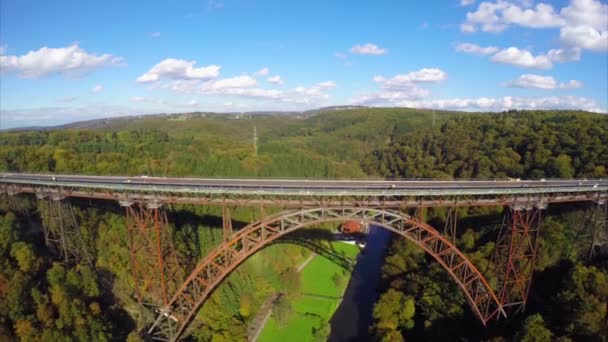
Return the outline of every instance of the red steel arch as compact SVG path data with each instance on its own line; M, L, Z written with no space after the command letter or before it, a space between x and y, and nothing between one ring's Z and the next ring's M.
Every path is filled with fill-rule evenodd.
M415 243L432 256L443 266L462 290L474 313L484 324L493 317L501 314L506 316L501 303L483 275L453 243L428 224L399 212L370 208L314 208L310 209L284 211L250 224L234 234L226 241L212 250L206 258L201 261L184 282L166 306L160 309L156 321L148 331L149 337L159 340L177 340L184 331L200 307L218 285L237 267L245 260L256 252L282 236L301 228L325 222L353 220L359 220L388 229Z

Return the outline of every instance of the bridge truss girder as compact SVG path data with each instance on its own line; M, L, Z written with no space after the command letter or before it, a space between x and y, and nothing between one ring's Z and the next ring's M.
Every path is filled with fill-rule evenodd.
M448 272L461 288L474 313L484 324L493 317L505 314L498 298L482 274L454 244L435 229L417 219L397 212L378 209L345 207L346 208L319 208L299 210L290 210L266 217L245 227L231 237L229 241L223 243L210 252L206 258L201 261L167 304L159 310L157 319L147 332L151 338L159 340L175 340L181 336L199 308L221 282L225 278L239 265L250 256L280 237L298 229L324 222L334 221L357 220L384 227L414 242L435 258Z
M512 310L524 310L527 301L536 260L538 247L538 239L541 223L543 205L532 207L511 207L506 210L491 261L494 266L500 290L499 297L501 305L505 308Z
M50 196L38 195L38 210L42 219L43 232L46 246L57 251L65 265L72 265L81 262L85 262L92 266L93 263L93 253L87 245L82 235L81 228L77 221L74 211L69 199L59 196Z
M589 257L592 258L603 253L607 253L606 249L608 245L608 200L604 199L595 203L592 209L591 216L589 222L591 229L591 236L589 250Z
M173 245L171 233L168 224L166 212L159 203L126 203L122 203L126 210L126 220L129 243L130 259L136 297L140 303L147 299L151 305L158 306L166 305L168 301L173 282L180 281L180 271L176 254Z

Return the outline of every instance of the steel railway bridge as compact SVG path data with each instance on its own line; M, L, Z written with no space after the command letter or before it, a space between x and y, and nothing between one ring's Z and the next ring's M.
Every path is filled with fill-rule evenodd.
M146 330L147 336L157 340L177 340L214 289L236 268L250 256L279 238L296 230L326 222L357 220L385 228L417 244L441 265L461 289L473 312L484 325L489 321L525 307L537 253L537 244L542 210L554 203L587 202L589 210L581 227L591 227L589 251L595 253L608 244L608 180L542 180L532 181L510 180L464 180L444 181L422 180L288 180L125 177L23 174L0 173L0 191L10 203L21 194L35 194L46 217L44 230L46 243L55 245L66 263L79 261L77 223L71 210L69 198L81 198L116 201L125 208L132 271L138 299L155 296L157 318ZM201 260L184 280L177 272L179 268L165 211L166 205L175 203L222 206L224 241ZM498 285L492 286L485 276L455 245L457 207L496 206L504 207L505 214L491 261ZM233 231L229 208L237 206L260 207L269 207L279 211L251 223L237 231ZM424 220L423 210L430 207L449 208L444 227L433 227ZM182 283L171 289L170 282Z

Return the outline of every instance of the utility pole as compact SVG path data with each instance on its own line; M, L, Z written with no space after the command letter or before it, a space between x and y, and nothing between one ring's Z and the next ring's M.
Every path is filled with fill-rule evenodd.
M436 118L436 113L434 109L432 111L432 126L433 130L435 128Z
M257 129L255 125L253 128L253 140L254 156L257 156L258 149L257 146L257 140L258 142L257 133Z

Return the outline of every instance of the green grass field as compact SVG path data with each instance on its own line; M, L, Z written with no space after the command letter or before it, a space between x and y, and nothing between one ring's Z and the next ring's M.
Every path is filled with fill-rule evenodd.
M339 303L339 298L345 289L348 282L349 273L344 274L343 269L338 265L318 255L300 272L302 286L301 291L303 295L299 296L293 304L294 312L290 320L281 328L277 321L271 316L259 337L259 342L290 341L313 341L313 330L328 324ZM359 251L358 247L336 241L333 245L336 251L351 259L355 259ZM336 274L344 278L338 287L333 279ZM314 295L334 297L336 299L314 297Z

